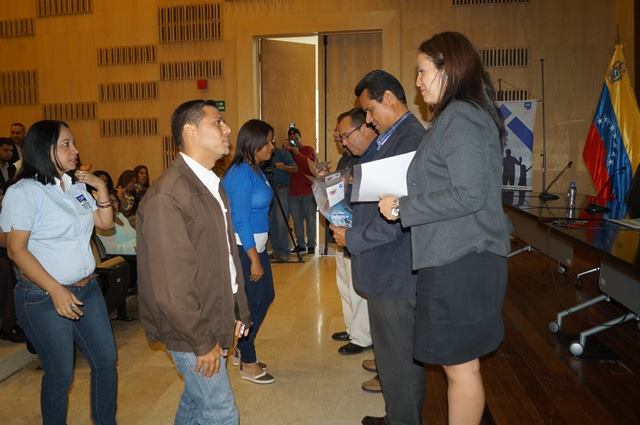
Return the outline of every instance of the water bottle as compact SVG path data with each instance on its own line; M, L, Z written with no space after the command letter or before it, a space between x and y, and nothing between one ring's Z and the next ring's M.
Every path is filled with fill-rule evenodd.
M577 190L575 181L571 181L568 188L567 196L568 204L568 208L575 208L576 206L576 196Z

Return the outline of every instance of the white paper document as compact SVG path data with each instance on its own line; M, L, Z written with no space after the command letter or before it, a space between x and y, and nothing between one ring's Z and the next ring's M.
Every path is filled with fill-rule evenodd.
M415 151L404 154L355 165L353 168L353 184L351 198L351 202L378 202L380 195L386 195L403 196L407 195L407 187L406 178L407 170L415 154Z

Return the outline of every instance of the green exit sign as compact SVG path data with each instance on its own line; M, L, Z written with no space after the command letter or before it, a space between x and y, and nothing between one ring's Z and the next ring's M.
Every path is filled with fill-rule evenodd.
M226 102L223 100L212 100L212 101L217 109L221 112L224 112L226 109Z

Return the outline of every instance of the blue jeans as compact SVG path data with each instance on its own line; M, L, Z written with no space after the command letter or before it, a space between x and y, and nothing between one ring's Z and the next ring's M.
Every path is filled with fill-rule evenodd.
M303 248L315 248L316 244L316 206L314 198L312 194L308 195L298 196L290 196L289 202L291 214L293 218L296 237L296 245ZM305 224L306 223L307 242L305 245Z
M253 282L249 280L251 262L243 247L238 245L239 254L242 266L245 286L245 291L252 322L248 336L240 338L237 346L241 353L241 360L245 363L252 363L257 361L257 357L255 347L255 339L268 310L275 297L272 272L268 256L266 250L259 254L264 273L260 280Z
M284 218L277 199L275 195L274 195L270 209L269 224L269 237L274 254L282 256L289 256L289 229L287 220ZM283 186L274 189L282 205L285 217L288 219L289 209L289 203L288 186Z
M115 425L117 381L116 364L116 350L111 325L98 281L94 278L83 288L70 287L69 290L85 304L81 308L85 315L76 321L65 318L57 314L51 296L35 284L19 280L14 291L14 297L18 322L35 348L42 362L44 370L41 389L41 409L44 425L66 425L68 393L73 378L74 356L75 352L74 343L78 344L91 368L91 416L96 425Z
M228 379L225 358L220 358L220 370L210 378L195 372L196 358L194 353L170 351L176 367L184 380L184 388L176 415L174 425L237 425L239 421L238 411Z

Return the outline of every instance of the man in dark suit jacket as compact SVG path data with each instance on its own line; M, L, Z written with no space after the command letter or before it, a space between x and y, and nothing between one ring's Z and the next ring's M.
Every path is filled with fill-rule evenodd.
M180 151L171 167L149 188L141 202L136 216L139 307L140 319L150 340L163 342L170 353L179 372L183 377L185 386L176 417L176 423L238 423L238 413L226 372L225 351L232 343L233 336L247 336L250 320L242 273L227 200L218 177L211 171L217 160L229 153L231 131L212 101L194 100L182 104L173 112L172 131L175 142Z
M26 129L23 123L16 122L11 124L10 129L10 137L14 145L14 149L12 157L10 161L12 164L22 159L22 151L24 144Z
M11 161L14 151L14 145L11 139L2 137L4 138L0 138L0 191L4 194L5 190L13 176L15 175L16 169L14 165Z
M413 341L415 306L416 275L412 270L410 233L397 223L387 222L379 213L376 202L353 204L353 228L333 228L337 244L345 244L352 255L352 275L355 288L366 295L377 367L385 402L386 416L382 418L367 416L362 419L362 425L421 424L421 413L424 397L424 369L413 361ZM361 106L367 114L367 123L375 127L379 135L360 159L360 163L391 157L416 150L425 132L424 126L408 111L404 90L396 78L381 69L366 74L356 87L355 92Z

